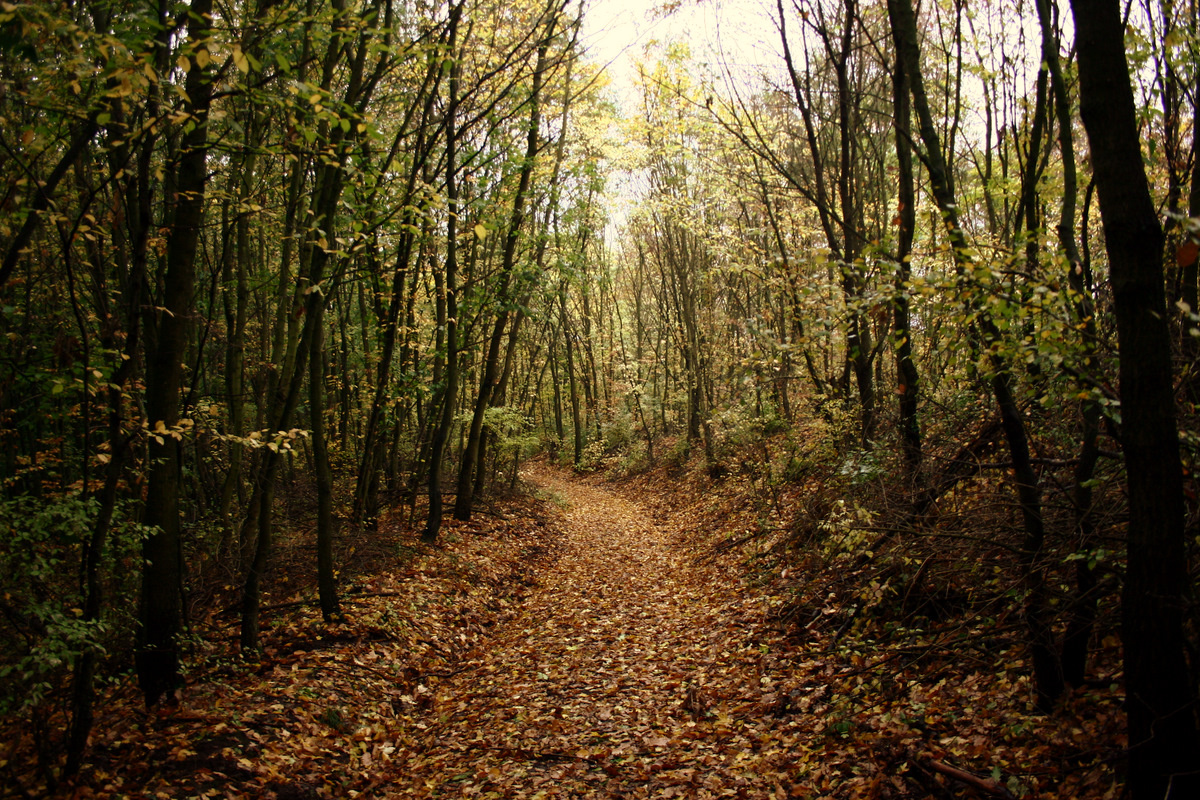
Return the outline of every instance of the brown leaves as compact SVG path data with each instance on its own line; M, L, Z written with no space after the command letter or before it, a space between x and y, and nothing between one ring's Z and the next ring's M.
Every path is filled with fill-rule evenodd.
M517 615L472 668L439 688L439 711L443 697L455 710L415 733L418 743L407 755L400 753L391 768L399 786L402 776L415 776L415 796L561 796L680 797L763 796L791 783L787 739L756 719L764 694L776 687L763 674L763 614L758 599L746 595L738 577L693 563L692 553L665 528L654 525L645 507L543 470L535 475L540 484L568 500L566 552ZM791 738L798 742L802 734L797 724Z
M266 605L262 654L244 659L233 651L235 617L217 613L197 627L187 688L181 708L161 715L146 714L132 685L121 686L99 705L89 762L70 793L92 797L267 797L316 798L344 796L350 785L368 785L413 742L413 734L443 724L454 705L439 694L439 685L459 671L504 619L509 619L555 546L556 530L542 505L526 502L506 510L506 519L446 525L445 548L421 550L418 533L387 522L370 539L354 538L357 554L346 545L344 576L366 569L344 587L343 606L351 622L332 626L322 624L306 576L311 573L311 541L284 538L274 575L279 581Z
M864 600L842 584L844 566L777 561L772 569L747 569L745 556L770 554L770 538L744 538L760 509L727 486L669 493L661 474L645 495L627 485L628 498L537 466L528 477L568 501L565 515L541 505L446 528L445 549L420 550L415 533L393 529L387 548L356 542L369 566L343 601L353 622L333 627L322 626L303 589L288 589L296 605L276 607L260 661L240 661L228 650L229 623L219 618L203 633L186 707L161 719L145 716L128 686L107 706L80 796L472 797L911 798L964 792L965 783L930 765L947 765L995 790L1019 796L1101 798L1115 790L1110 761L1120 746L1120 710L1111 691L1078 693L1052 718L1034 716L1019 643L998 639L991 651L964 651L962 641L914 630L901 653L874 648L861 632L842 636L851 624L870 630L871 616L845 607ZM561 552L558 562L526 560L531 553ZM714 544L739 538L744 544L715 551Z

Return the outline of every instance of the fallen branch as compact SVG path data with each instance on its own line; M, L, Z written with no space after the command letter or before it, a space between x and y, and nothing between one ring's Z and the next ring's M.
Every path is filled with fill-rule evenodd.
M1002 784L998 781L990 778L982 778L972 773L949 765L933 759L926 759L925 763L930 769L955 780L968 785L991 796L1003 798L1007 800L1016 800L1015 796Z

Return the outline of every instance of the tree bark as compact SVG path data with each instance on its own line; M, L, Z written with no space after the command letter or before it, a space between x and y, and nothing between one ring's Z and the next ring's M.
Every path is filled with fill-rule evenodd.
M475 476L483 430L484 417L499 379L500 350L510 313L506 307L510 299L510 284L517 257L517 247L525 217L525 208L532 172L536 157L540 125L541 93L547 62L547 53L558 18L556 13L550 17L543 39L538 46L530 99L530 118L527 131L526 149L520 172L502 256L501 275L497 295L499 306L489 339L488 349L482 366L483 372L460 468L454 512L455 519L466 520L470 518L475 490Z
M333 553L333 482L325 426L325 404L324 319L325 302L317 303L313 325L314 329L309 356L309 404L314 474L318 500L316 542L319 601L324 621L328 623L339 621L342 617L337 591Z
M179 424L182 393L182 364L189 339L197 250L204 213L205 191L207 187L207 119L213 90L209 68L194 67L187 75L185 86L192 129L183 135L176 177L176 204L173 223L168 235L161 310L151 306L145 311L147 335L146 414L151 433L148 448L149 470L144 523L155 530L143 543L144 562L140 612L142 625L135 659L140 687L149 707L166 698L170 701L182 686L178 640L183 631L181 525L179 508L181 441L167 432ZM197 50L205 49L210 24L211 0L195 0L188 15L189 41Z
M1142 159L1135 104L1126 57L1120 5L1116 0L1072 0L1080 75L1081 115L1088 135L1110 267L1118 335L1122 433L1129 502L1128 555L1122 606L1122 627L1130 749L1127 787L1133 800L1200 797L1200 739L1197 734L1194 686L1187 662L1183 620L1189 573L1185 540L1182 470L1174 408L1170 337L1163 279L1163 232L1154 207Z
M997 405L1012 461L1014 481L1024 529L1021 556L1022 581L1025 591L1024 617L1029 636L1038 706L1046 712L1063 690L1061 668L1047 615L1048 611L1044 573L1040 562L1044 536L1040 485L1031 460L1028 437L1014 391L1014 380L1009 362L999 350L1000 334L986 309L975 300L969 300L975 355L987 349L992 372L989 382ZM915 13L910 0L889 0L888 7L898 55L909 78L914 111L917 115L924 149L923 158L953 253L957 273L966 293L973 291L968 283L975 268L968 242L960 224L953 177L933 119L920 70L920 54Z
M438 304L440 326L445 326L445 369L442 389L440 393L441 413L435 427L430 453L428 484L429 507L422 539L427 542L436 541L443 518L442 478L445 446L452 428L458 391L457 231L458 212L457 163L457 116L459 81L459 69L456 63L450 66L446 120L446 159L447 225L446 254L441 291L445 293L444 301ZM463 6L461 1L452 7L449 23L448 49L452 58L457 58L458 26Z
M1081 260L1075 240L1076 201L1078 189L1070 98L1063 78L1059 54L1059 46L1049 0L1035 0L1042 36L1042 58L1047 70L1057 119L1063 179L1061 207L1056 231L1060 247L1067 261L1067 281L1075 297L1074 308L1082 329L1081 344L1084 355L1084 369L1095 368L1096 322L1090 288L1085 284ZM1080 686L1084 684L1090 639L1097 611L1096 578L1087 556L1075 561L1076 587L1069 608L1067 626L1062 640L1061 657L1064 680L1069 685ZM1086 556L1093 539L1093 494L1091 483L1099 456L1098 438L1102 413L1098 402L1090 397L1080 402L1081 434L1078 461L1073 477L1072 500L1075 532L1080 554Z
M893 71L893 98L898 174L898 192L895 294L893 304L893 326L896 343L895 350L901 448L909 473L909 482L915 488L921 485L922 442L918 414L919 374L913 359L912 334L910 319L909 289L911 274L911 254L916 222L914 169L912 147L910 81L901 58L897 56ZM898 53L901 42L896 39L895 44Z

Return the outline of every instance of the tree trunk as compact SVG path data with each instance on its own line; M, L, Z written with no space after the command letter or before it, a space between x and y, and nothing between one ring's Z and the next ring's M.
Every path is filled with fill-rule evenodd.
M1120 4L1114 0L1091 2L1071 0L1077 35L1082 118L1088 135L1110 266L1118 335L1122 433L1129 501L1128 555L1122 606L1122 625L1130 751L1127 785L1133 800L1200 797L1200 743L1197 733L1194 686L1188 665L1183 620L1189 573L1185 540L1182 470L1174 411L1169 327L1163 282L1163 236L1143 166L1134 98L1126 56Z
M566 285L564 279L559 290L559 306L561 326L563 334L566 358L566 368L568 380L569 398L571 408L573 431L573 465L578 468L580 466L584 444L585 431L581 411L580 395L578 390L572 329L569 320L566 299Z
M541 93L544 75L547 65L547 51L558 19L555 14L549 19L544 37L538 46L530 99L530 119L528 124L526 146L502 257L501 273L497 296L499 306L489 339L488 349L482 366L483 372L460 468L454 512L455 519L466 520L470 518L475 489L475 474L480 451L484 416L499 378L500 351L510 312L505 308L510 298L510 284L516 261L517 247L525 217L525 206L536 155L540 125Z
M910 82L901 59L897 56L893 72L893 93L898 171L898 197L895 294L893 304L893 325L896 344L895 350L901 448L908 471L909 484L915 488L921 485L922 444L918 414L919 375L913 357L909 294L911 271L911 254L916 221L914 168L912 150Z
M187 73L185 85L193 127L183 135L176 177L176 204L173 223L168 235L161 310L151 305L146 311L147 346L146 413L151 432L147 457L149 468L144 523L155 531L143 543L144 560L140 615L142 624L136 656L138 679L147 704L153 706L166 697L169 703L182 685L179 657L179 638L183 631L181 525L179 504L181 441L168 433L180 423L182 364L188 343L197 250L203 219L207 172L207 119L213 91L209 69L197 66ZM198 51L206 48L212 0L195 0L188 15L189 41Z
M445 329L445 365L443 387L440 393L441 413L434 430L429 457L428 488L429 505L422 541L435 542L443 519L442 478L445 446L453 423L458 391L457 248L458 195L457 180L457 115L459 80L459 67L455 64L450 66L446 122L446 161L447 231L445 267L441 290L445 293L444 302L438 302L439 326ZM460 2L451 8L448 49L452 56L456 56L459 19L464 5Z
M325 398L324 327L323 322L325 303L321 302L317 306L313 322L314 328L309 356L309 404L314 473L318 501L316 535L319 601L324 621L328 623L339 621L342 617L336 585L333 551L333 482L325 426Z
M1048 615L1045 580L1040 561L1044 538L1040 485L1031 460L1027 433L1013 390L1013 379L1009 363L993 344L999 344L1000 334L986 309L975 300L971 302L973 350L978 353L987 348L992 371L990 383L1000 415L1013 466L1013 475L1025 533L1020 557L1025 598L1024 616L1029 635L1038 707L1046 711L1063 690L1063 680ZM968 281L975 267L965 235L960 226L953 179L930 109L921 72L916 20L911 0L889 0L888 7L898 54L910 82L910 90L920 126L920 137L925 146L924 159L953 254L960 281Z
M1048 72L1057 120L1063 177L1062 199L1058 224L1056 229L1060 247L1067 260L1067 282L1076 298L1074 307L1083 332L1080 343L1083 349L1085 369L1095 368L1095 343L1098 337L1090 288L1085 284L1080 256L1075 241L1076 196L1078 190L1070 99L1062 73L1057 38L1049 0L1037 0L1036 7L1042 34L1042 58ZM1082 686L1085 679L1090 638L1097 612L1096 576L1087 556L1075 561L1076 584L1061 648L1062 669L1065 682L1073 686ZM1099 456L1098 437L1102 413L1099 404L1090 396L1080 403L1081 433L1078 461L1073 477L1072 500L1075 532L1080 552L1086 556L1093 543L1093 494L1091 483Z

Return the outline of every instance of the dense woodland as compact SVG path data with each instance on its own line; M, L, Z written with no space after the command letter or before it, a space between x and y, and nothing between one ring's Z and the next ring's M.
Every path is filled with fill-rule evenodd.
M214 606L237 608L239 652L259 650L275 551L301 528L317 530L308 573L326 623L344 620L337 541L370 539L386 516L404 513L433 544L446 524L517 488L520 463L535 456L618 477L663 468L739 488L758 515L741 540L762 544L776 573L812 560L838 564L856 604L836 636L898 649L934 618L969 614L972 637L1015 636L1037 711L1050 716L1081 686L1122 686L1128 745L1114 760L1132 798L1197 797L1196 464L1200 391L1200 166L1193 134L1200 121L1200 11L1177 0L922 0L783 0L754 9L774 20L773 64L756 71L697 59L686 42L651 41L638 49L637 97L618 100L582 33L588 5L556 0L33 1L0 4L0 601L0 714L20 728L51 785L85 765L94 716L114 684L135 679L149 706L177 703L192 649L189 626ZM1097 675L1096 648L1120 640L1124 661ZM313 499L302 522L279 509L300 493Z

